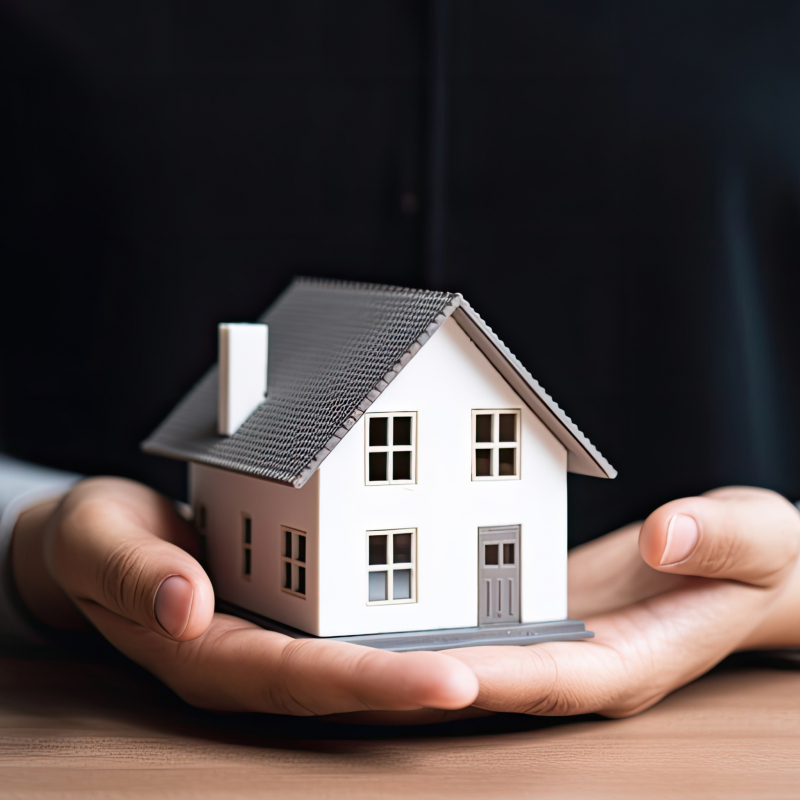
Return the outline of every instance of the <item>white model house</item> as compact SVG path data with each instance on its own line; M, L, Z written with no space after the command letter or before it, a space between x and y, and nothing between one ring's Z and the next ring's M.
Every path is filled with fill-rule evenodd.
M209 569L222 607L293 634L343 638L392 649L462 646L480 642L515 642L586 637L583 623L567 620L567 471L611 478L617 473L458 294L298 278L255 325L220 326L220 360L145 444L146 451L188 460L195 521L206 540Z

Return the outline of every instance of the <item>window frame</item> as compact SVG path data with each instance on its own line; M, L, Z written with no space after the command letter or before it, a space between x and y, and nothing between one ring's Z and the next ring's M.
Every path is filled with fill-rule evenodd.
M405 411L403 412L379 412L365 414L365 426L364 441L365 445L364 468L365 485L370 486L403 485L412 485L417 483L417 412ZM370 481L369 476L369 454L378 452L387 452L387 481ZM394 419L398 417L411 417L411 445L393 445L393 437ZM395 480L393 476L393 452L411 452L411 478ZM387 418L387 446L373 446L369 444L370 426L370 420L380 418Z
M281 553L280 564L280 585L281 591L298 598L307 599L308 591L308 533L285 525L280 525L280 549ZM296 551L298 538L302 536L305 540L305 562L293 557ZM301 567L305 572L305 592L300 592L291 588L298 585L299 571ZM286 532L291 533L292 549L291 554L287 556L285 552ZM284 586L286 563L290 564L291 573L291 586Z
M521 476L521 409L473 409L471 419L471 481L496 481L519 480ZM499 442L499 418L501 414L515 414L515 430L516 442ZM515 453L515 475L499 475L499 453L500 449L513 449ZM477 417L484 415L492 415L492 442L477 442ZM491 450L491 458L492 474L487 476L480 476L476 475L477 450Z
M367 583L366 588L367 606L382 606L417 603L417 528L403 528L401 529L375 530L367 531L365 540L366 548ZM371 536L387 536L387 564L371 565L369 561L369 545ZM411 598L393 599L393 582L394 570L411 569L410 584ZM387 600L369 600L369 575L373 572L387 572ZM394 554L393 539L396 534L411 534L411 561L394 563Z
M241 575L244 580L251 580L253 563L252 557L253 531L253 520L252 515L246 512L241 512L242 550L242 564Z

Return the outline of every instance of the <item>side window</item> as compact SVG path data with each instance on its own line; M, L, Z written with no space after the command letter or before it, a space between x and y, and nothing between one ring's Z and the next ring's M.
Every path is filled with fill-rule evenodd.
M518 479L520 474L520 427L521 423L520 410L473 410L472 415L472 480Z
M416 531L412 529L367 532L368 605L416 602Z
M307 536L305 532L300 531L286 527L281 527L281 545L282 549L281 560L281 586L282 590L296 596L306 598L306 582Z
M243 563L243 577L250 579L252 568L252 520L250 516L246 514L242 514Z
M416 412L401 412L403 413L366 414L366 457L365 472L367 485L410 484L416 482Z

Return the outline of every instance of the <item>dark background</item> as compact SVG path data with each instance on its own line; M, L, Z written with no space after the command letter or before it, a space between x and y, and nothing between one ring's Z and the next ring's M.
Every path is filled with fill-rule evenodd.
M138 445L215 359L216 322L254 319L298 273L461 291L621 473L616 482L570 476L571 539L582 541L647 513L663 501L728 483L754 483L800 498L798 412L800 394L800 1L602 0L268 0L0 1L0 425L4 450L24 458L78 471L126 474L178 496L184 492L184 465L140 454Z

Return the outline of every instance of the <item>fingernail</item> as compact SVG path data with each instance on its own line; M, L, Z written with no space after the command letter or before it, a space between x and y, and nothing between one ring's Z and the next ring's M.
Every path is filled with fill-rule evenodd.
M174 638L178 637L186 630L191 610L193 595L192 585L185 578L175 575L167 578L162 582L157 591L154 602L154 612L157 620L164 630Z
M667 534L667 540L660 564L662 566L668 566L676 564L688 558L696 547L699 537L698 525L693 517L682 514L676 514L670 519Z

